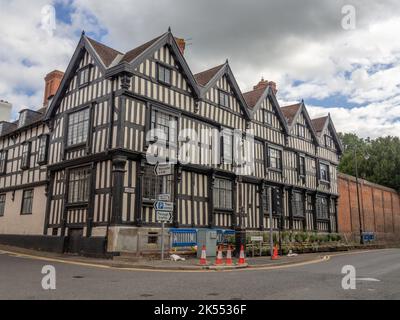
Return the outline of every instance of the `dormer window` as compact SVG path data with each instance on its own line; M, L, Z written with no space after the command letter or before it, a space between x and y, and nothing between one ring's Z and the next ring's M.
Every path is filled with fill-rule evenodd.
M220 90L219 93L219 98L218 102L220 106L227 108L229 108L229 95L225 92Z
M86 85L90 82L91 68L92 70L91 65L89 65L79 70L78 76L79 82L79 87Z
M171 69L163 65L159 64L158 65L158 81L164 84L171 85Z

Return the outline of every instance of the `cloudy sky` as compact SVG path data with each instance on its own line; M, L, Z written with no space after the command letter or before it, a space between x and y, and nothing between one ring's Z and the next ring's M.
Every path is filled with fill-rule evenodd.
M309 0L258 1L214 0L115 0L111 1L89 0L0 0L0 99L7 100L13 103L13 117L23 107L37 108L41 106L43 93L43 78L47 72L57 68L64 71L77 44L82 28L90 36L121 51L126 51L166 31L170 25L175 35L187 39L188 45L185 56L194 73L224 62L227 57L243 92L247 91L263 77L278 83L278 98L282 105L304 99L312 117L330 113L338 131L354 132L362 136L400 135L400 2L396 0L373 1ZM42 28L43 13L47 10L45 5L53 5L56 13L55 29L52 34ZM355 8L355 20L348 20L348 11L341 12L346 4Z

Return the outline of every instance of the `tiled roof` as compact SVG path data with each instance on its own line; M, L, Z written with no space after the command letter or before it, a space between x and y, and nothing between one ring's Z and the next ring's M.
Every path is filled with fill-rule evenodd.
M297 103L297 104L281 107L281 110L287 121L289 125L291 125L296 114L301 106L301 103Z
M126 53L125 54L121 60L121 62L130 62L138 56L153 44L159 39L163 36L159 36L155 38L135 48L131 50Z
M215 75L224 65L225 64L223 64L212 68L196 74L195 73L194 77L196 81L199 85L205 86Z
M122 53L105 45L94 40L90 38L87 38L90 43L99 56L107 67L109 66L116 57L117 55L122 54Z
M322 131L328 118L329 117L325 116L323 117L322 117L314 119L311 120L314 128L317 133L323 132Z
M259 89L258 89L244 93L243 92L243 96L247 104L250 108L252 108L256 105L260 98L263 94L265 92L266 88L261 88Z

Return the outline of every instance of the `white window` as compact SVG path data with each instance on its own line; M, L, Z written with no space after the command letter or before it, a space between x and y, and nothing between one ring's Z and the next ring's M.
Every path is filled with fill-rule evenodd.
M86 109L76 112L70 114L68 120L68 128L67 145L68 147L87 143L89 128L90 111L88 107Z
M223 153L223 163L226 164L232 164L233 160L233 138L232 131L228 129L223 129L222 133Z
M282 170L282 151L271 147L268 148L268 152L269 166L267 167L278 170Z

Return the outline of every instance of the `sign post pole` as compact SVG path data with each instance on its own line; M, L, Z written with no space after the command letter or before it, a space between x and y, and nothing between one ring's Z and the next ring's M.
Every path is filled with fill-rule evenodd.
M164 260L164 226L165 222L163 220L162 225L161 240L161 260Z
M273 256L273 226L272 207L272 187L268 187L268 206L270 225L270 248L271 260Z

